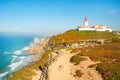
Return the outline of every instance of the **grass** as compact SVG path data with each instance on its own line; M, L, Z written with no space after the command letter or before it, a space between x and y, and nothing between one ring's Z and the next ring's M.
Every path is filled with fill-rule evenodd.
M75 28L74 30L70 30L65 32L66 33L55 35L57 36L53 36L50 41L54 43L57 48L60 44L64 43L68 43L71 44L75 42L79 42L80 40L95 39L105 39L105 44L101 45L97 45L93 47L87 47L72 49L71 53L76 53L76 52L80 53L71 57L70 62L75 64L76 65L80 63L80 61L85 60L80 58L82 57L79 56L88 56L92 59L90 60L97 61L101 61L101 63L96 65L89 66L89 67L93 67L96 66L96 70L97 70L101 73L104 80L119 80L120 78L120 67L119 69L120 63L120 40L117 35L116 35L111 32L104 32L88 31L77 31Z
M92 46L92 48L88 47L89 48L82 48L84 49L80 48L79 50L76 50L80 53L74 57L76 57L76 60L78 56L79 58L79 55L85 56L89 56L93 61L100 61L102 62L96 65L92 65L88 67L92 67L96 66L96 70L99 71L99 74L100 72L104 80L119 80L120 78L120 66L119 68L120 64L120 43L111 43L113 44L108 44L98 45L93 48ZM89 51L86 50L89 49ZM79 52L80 51L82 52Z
M82 51L82 55L89 56L93 61L97 61L100 60L102 62L108 61L112 61L114 59L120 59L119 55L120 57L120 52L119 54L120 50L120 45L119 47L120 44L116 43L118 44L107 44L96 46L93 48L88 48L91 50L87 51L86 52L87 49ZM81 50L82 50L82 49L81 48Z
M120 41L120 39L117 38L119 37L111 32L106 32L92 31L78 31L77 29L73 29L73 30L66 31L65 33L59 34L51 37L50 42L49 40L49 44L52 44L50 45L52 49L56 49L55 48L57 49L66 47L64 46L67 45L71 45L73 43L78 43L82 40L95 39L103 39L106 41L103 43L110 44L115 43L119 43Z
M77 29L73 29L73 30L66 31L65 33L56 35L57 36L53 36L51 39L51 41L53 41L57 43L70 42L74 42L87 39L107 39L116 38L117 36L111 32L105 32L91 31L78 31Z
M86 60L86 58L82 58L79 54L72 56L70 60L71 63L74 63L74 65L77 65L82 61Z
M90 68L96 68L96 64L92 64L94 65L87 66Z
M72 49L71 53L74 53L79 52L78 54L71 57L70 62L76 64L74 65L78 65L81 61L86 60L80 56L88 56L94 61L101 61L101 63L99 64L97 64L96 70L97 70L101 73L104 80L119 80L120 78L120 67L119 69L120 63L120 39L117 38L119 37L111 32L107 32L85 31L77 31L77 29L73 29L73 30L66 31L65 33L56 35L56 36L51 37L50 41L49 42L49 46L51 49L58 48L61 44L65 45L67 44L71 44L75 42L79 42L80 40L95 39L104 39L106 40L105 44L101 45L99 45L92 47L87 47L76 49ZM52 52L48 50L49 51L46 51L40 60L25 67L21 69L16 72L10 77L6 80L31 80L31 76L32 76L36 73L31 70L39 70L39 66L45 67L45 64L47 64L48 58L48 54ZM82 74L79 69L75 72L75 76L76 76L80 77ZM93 67L92 65L91 67ZM52 57L52 54L51 55Z
M120 78L120 62L111 62L107 63L104 63L98 64L97 68L96 66L96 70L97 70L101 73L103 78L105 79L103 80L119 80Z

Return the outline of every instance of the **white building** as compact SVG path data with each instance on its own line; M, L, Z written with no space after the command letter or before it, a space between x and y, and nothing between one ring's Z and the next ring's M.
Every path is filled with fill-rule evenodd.
M95 25L96 31L107 31L112 32L112 28L111 30L110 28L103 25Z
M86 16L84 20L84 25L79 26L78 29L80 31L84 31L88 30L91 31L107 31L112 32L112 28L111 30L110 28L100 24L101 25L97 25L93 26L88 25L88 20Z

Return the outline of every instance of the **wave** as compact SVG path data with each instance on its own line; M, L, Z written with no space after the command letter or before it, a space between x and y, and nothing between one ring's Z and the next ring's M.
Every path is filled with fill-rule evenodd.
M22 51L23 50L16 50L18 51L10 52L4 52L4 54L13 54L20 55Z
M22 50L24 51L29 50L29 47L24 47Z
M7 51L3 53L6 54L14 54L19 55L23 53L23 52L27 52L32 45L24 47L21 49L17 50L13 52L7 52ZM31 44L32 44L32 43L31 42Z
M23 44L19 43L18 39L15 43L9 44L8 43L9 46L8 47L4 46L6 47L2 46L4 47L2 51L1 49L0 51L2 55L1 57L0 55L0 60L4 59L5 60L1 62L0 65L1 67L1 65L5 65L5 68L2 68L2 71L0 71L1 72L0 75L0 80L3 80L3 78L6 78L12 74L17 70L18 70L23 67L31 63L33 60L31 57L35 55L31 55L27 53L29 52L27 52L31 46L33 46L35 45L31 42L33 41L28 39L27 43L26 41L25 43L24 40L19 40L24 42L22 43ZM27 40L26 37L25 40ZM10 39L6 40L9 41L9 40ZM11 40L11 41L15 42L12 40Z
M10 65L7 66L10 67L12 71L17 69L21 67L22 66L27 65L30 61L31 63L31 56L13 56L13 58ZM18 60L19 60L19 61L18 62ZM17 61L17 62L16 63L16 61Z
M19 55L21 54L21 50L18 50L14 52L14 54Z
M10 67L12 71L20 67L21 66L23 66L23 61L25 61L25 57L27 60L27 56L25 55L24 55L26 50L30 49L28 48L30 47L23 47L23 48L14 52L8 52L4 52L4 54L11 54L12 53L14 55L12 57L14 58L11 60L11 64L7 66Z
M15 60L17 56L13 56L13 60L12 58L11 62L12 64Z
M23 52L26 52L29 48L30 47L25 47L22 49L18 50L13 53L17 55L23 54Z
M21 60L25 59L25 56L23 56L18 58L22 59Z
M4 54L12 54L12 52L4 52Z
M11 68L11 70L13 70L20 66L23 62L24 61L18 61L20 62L16 62L9 65L7 66Z
M29 45L32 46L35 44L31 42Z
M1 78L3 78L6 74L7 76L8 72L3 72L5 73L0 74L0 79L1 80Z

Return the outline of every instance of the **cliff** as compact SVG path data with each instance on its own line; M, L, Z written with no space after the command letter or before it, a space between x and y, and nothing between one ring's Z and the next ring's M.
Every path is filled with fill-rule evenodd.
M41 53L45 53L44 52L46 49L48 45L49 38L42 38L39 44L34 45L36 46L30 47L31 48L27 51L30 53L33 54ZM37 42L38 44L38 40L39 39L35 40L35 44Z
M14 73L12 77L8 78L8 80L33 80L33 76L38 76L38 78L36 80L40 78L40 66L44 69L46 68L48 61L48 55L49 53L53 61L50 67L50 69L53 69L51 73L55 73L53 72L55 71L59 72L60 77L62 73L60 73L65 71L66 75L62 75L66 78L65 79L67 78L67 71L71 72L71 70L68 70L70 66L71 65L72 65L72 74L68 74L75 78L75 80L79 80L82 75L82 79L83 78L86 72L84 72L84 67L83 68L83 69L78 66L81 66L79 65L87 62L87 60L89 61L91 62L96 61L100 61L100 63L92 65L87 65L87 68L85 66L85 70L86 69L88 70L87 75L92 75L92 72L89 73L90 70L94 72L94 70L99 72L104 80L109 80L113 78L111 77L115 78L115 80L119 79L119 70L120 72L119 64L120 66L119 60L120 60L118 56L120 56L120 40L117 35L112 33L113 32L103 32L89 31L85 31L69 30L64 33L53 36L51 38L43 40L43 42L41 42L41 44L34 46L36 47L31 47L29 50L30 53L35 54L43 54L38 56L41 57L39 60L25 67ZM88 56L90 58L89 60L88 57L86 61L82 62L81 61L86 59L83 59L84 56ZM51 66L54 66L56 70L54 70L53 67ZM93 78L95 77L90 77L90 79ZM91 59L93 61L90 61ZM103 42L104 39L104 44ZM51 74L54 75L56 74ZM57 76L52 76L55 77ZM66 68L67 70L66 72ZM58 75L57 73L56 75ZM93 80L95 80L94 78ZM37 72L39 73L36 73ZM22 73L24 74L21 74ZM20 76L22 77L19 77Z

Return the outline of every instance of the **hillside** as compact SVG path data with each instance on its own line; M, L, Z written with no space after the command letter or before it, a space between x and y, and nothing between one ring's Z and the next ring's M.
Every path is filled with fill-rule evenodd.
M65 32L66 33L59 34L51 37L48 43L48 45L45 52L42 56L39 60L19 70L13 74L14 75L10 77L6 80L32 80L32 77L37 74L35 72L36 70L40 73L39 67L41 66L44 68L46 67L48 59L48 54L51 54L51 57L54 58L56 54L58 57L61 49L66 49L67 53L68 54L72 54L72 57L65 56L68 57L68 61L66 58L65 60L70 63L74 65L74 67L78 69L80 65L80 63L84 65L86 59L82 58L86 56L92 60L91 62L95 63L96 61L100 61L100 63L88 66L91 69L95 68L102 76L103 80L119 80L120 72L120 67L119 69L120 61L120 52L120 40L117 35L112 33L113 32L105 32L87 31L77 31L75 28L74 30L70 30ZM104 43L103 44L99 43L93 44L95 43L90 44L86 44L86 43L83 45L80 44L80 41L84 41L89 40L87 41L91 40L94 41L94 39L104 39ZM72 71L73 75L74 73L75 80L79 80L79 78L87 72L80 72L85 70L78 70L73 73ZM72 46L74 43L77 44L77 47L74 47ZM53 63L53 65L60 66L58 65ZM68 44L70 44L69 46L65 46ZM63 54L67 54L66 53L63 52ZM60 61L61 63L62 65L62 61ZM54 69L53 72L51 73L54 73ZM83 61L85 61L84 62L80 62ZM40 54L39 52L38 54ZM64 60L63 58L62 60ZM65 61L64 63L66 63ZM93 71L92 69L91 71ZM61 72L60 74L62 74ZM21 74L22 73L24 74Z
M62 34L58 34L58 35L52 37L51 40L57 42L55 43L68 42L74 42L82 40L93 39L108 39L106 40L113 38L117 38L117 36L111 32L106 32L92 31L79 31L76 29L72 29L74 30L69 30Z

